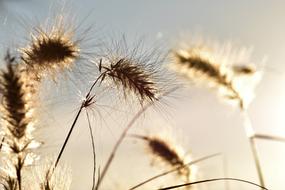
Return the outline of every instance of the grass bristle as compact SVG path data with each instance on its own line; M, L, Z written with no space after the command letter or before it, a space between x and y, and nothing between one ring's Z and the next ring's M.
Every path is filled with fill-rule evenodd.
M35 178L31 179L31 183L35 182L36 180L36 185L32 185L32 190L66 190L70 189L71 181L71 172L69 168L65 166L65 167L59 166L61 167L55 168L54 167L53 162L49 159L45 160L43 161L45 162L41 162L39 166L35 167L34 173L34 177Z
M50 29L43 27L39 27L34 30L31 35L31 40L29 45L25 48L20 49L22 61L26 64L28 69L34 73L40 78L44 74L48 72L52 73L59 72L65 69L71 68L74 61L79 58L80 50L78 42L73 39L73 32L65 27L63 18L59 17L53 27Z

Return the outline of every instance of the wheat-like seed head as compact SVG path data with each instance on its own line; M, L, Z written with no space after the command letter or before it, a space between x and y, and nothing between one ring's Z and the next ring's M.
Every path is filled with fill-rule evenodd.
M189 70L192 72L187 74L192 75L194 76L192 77L199 77L197 76L208 78L213 81L219 83L226 79L223 77L225 74L221 65L216 64L210 61L211 60L206 57L202 57L199 53L199 49L194 49L196 50L186 51L182 50L175 52L176 63L181 65L177 66L178 67L185 67L185 72Z
M2 71L1 76L1 90L3 97L1 109L3 114L2 113L2 118L4 126L7 130L8 134L15 139L20 140L24 138L30 138L33 130L34 118L32 117L33 113L33 105L32 96L34 92L34 86L33 82L26 76L23 70L21 70L20 65L15 65L17 64L12 63L12 59L8 56L6 57L7 67L6 71Z
M134 136L137 137L146 141L147 145L147 149L150 153L155 158L166 165L167 165L173 168L180 167L179 171L178 169L178 175L181 176L185 177L188 182L192 176L191 168L188 166L182 167L181 168L181 166L185 165L188 160L187 161L186 155L183 154L180 147L177 146L160 137L156 136L153 137L136 135Z
M126 59L128 58L122 58L115 62L111 63L109 67L104 67L102 68L106 71L103 71L104 75L104 77L107 77L112 80L115 85L117 86L121 86L124 92L125 96L126 97L129 92L133 92L138 98L141 103L145 101L154 101L158 98L157 97L158 90L155 83L152 79L152 73L148 72L143 66L136 63L131 60Z
M7 157L10 157L9 161L14 167L17 172L20 172L24 166L31 165L36 158L36 156L30 151L33 149L38 147L40 145L33 138L32 132L34 128L33 127L35 121L33 117L33 104L35 100L32 101L33 96L35 92L34 85L33 81L29 79L24 70L21 69L21 65L15 64L15 59L8 54L7 55L5 60L7 66L6 70L2 70L0 78L0 84L2 96L2 103L1 107L2 115L2 125L4 132L5 139L3 143L2 151L6 153Z
M228 100L233 100L238 102L241 109L245 109L251 100L253 92L254 85L250 85L249 82L251 80L259 80L260 77L254 77L257 72L255 68L251 65L238 65L237 63L249 62L247 58L244 54L245 50L243 49L238 52L233 52L228 46L222 47L222 51L217 48L218 47L212 49L199 45L193 46L186 48L182 48L174 51L173 53L175 60L170 66L170 68L177 72L180 75L184 76L188 78L195 83L203 83L210 87L218 89L219 93ZM223 58L222 53L226 53ZM242 59L244 56L244 60Z
M20 49L22 61L27 65L27 69L36 75L36 77L40 79L42 75L49 74L55 74L55 72L59 72L71 68L75 60L79 58L80 50L78 43L78 41L73 40L74 36L73 31L65 26L63 16L59 16L56 20L56 23L50 28L46 26L43 26L36 28L33 33L32 31L30 44L27 47Z
M158 55L154 52L145 52L141 47L137 46L130 50L129 50L125 41L123 44L117 44L115 50L107 50L107 54L104 55L99 64L99 71L102 76L101 82L107 80L110 86L114 86L121 89L124 94L125 99L132 94L136 96L140 103L156 101L159 96L161 92L160 81L159 81L157 65L161 61Z

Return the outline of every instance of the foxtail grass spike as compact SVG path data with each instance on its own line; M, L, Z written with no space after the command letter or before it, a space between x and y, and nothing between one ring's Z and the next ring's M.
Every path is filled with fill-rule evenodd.
M28 71L40 80L43 75L50 75L54 78L55 73L63 71L72 67L74 62L80 57L80 49L78 43L78 41L74 40L74 35L72 30L65 26L64 20L62 16L59 16L55 22L53 27L43 26L37 28L31 33L31 37L30 44L26 47L20 49L21 57L22 61L26 64Z
M1 104L2 118L2 126L4 130L5 142L5 155L11 163L10 164L15 168L9 168L11 175L5 178L10 180L5 182L11 186L12 179L16 178L17 182L17 186L18 190L22 190L22 178L23 180L22 172L24 167L32 164L35 157L31 150L38 147L39 143L34 140L32 132L34 129L33 125L35 121L33 117L33 105L35 101L31 99L35 91L33 81L28 76L26 72L22 69L20 65L16 63L16 59L7 53L5 60L6 64L6 70L1 70L0 81L0 86L3 97Z

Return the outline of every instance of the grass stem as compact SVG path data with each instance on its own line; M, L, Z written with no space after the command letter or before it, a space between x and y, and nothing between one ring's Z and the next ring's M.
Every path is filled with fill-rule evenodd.
M256 146L254 137L251 137L249 138L251 150L254 158L255 165L257 172L260 184L260 185L264 187L265 185L265 184L262 171L260 162L257 151L257 147Z
M259 187L264 190L270 190L265 187L249 181L241 179L233 178L212 178L214 179L210 179L198 181L190 183L188 183L172 186L167 187L158 189L159 190L164 190L175 189L179 188L193 185L198 184L211 182L218 181L236 181L249 184L254 186Z
M95 190L98 190L109 168L112 162L119 147L126 136L128 131L142 114L152 105L153 105L153 102L150 103L143 107L139 110L128 124L127 126L121 134L114 147L104 167L103 168L100 178L97 183L96 186Z
M119 147L124 139L127 135L128 132L133 125L142 114L150 107L154 104L154 102L150 102L144 106L136 113L132 119L128 124L121 134L119 138L115 144L107 161L104 167L103 168L102 173L100 173L100 177L98 181L97 182L95 190L98 190L109 168L112 162ZM174 87L176 88L173 88L160 95L160 97L158 97L156 101L159 101L162 97L166 96L171 93L178 89L178 87Z
M65 140L60 151L60 153L59 153L55 163L54 168L56 168L64 151L68 141L76 124L81 112L82 112L83 107L84 108L83 104L82 104L73 122L66 138L65 139Z
M91 142L92 146L93 160L93 173L92 177L93 175L92 182L92 190L96 189L95 188L96 178L96 153L95 144L93 132L91 125L90 118L87 110L86 109L86 114L87 118L89 131L90 133Z
M137 188L142 186L156 179L164 176L175 172L186 167L200 162L217 156L221 155L220 153L216 153L216 154L209 155L192 161L187 163L184 165L177 167L176 167L173 169L162 173L154 176L130 188L129 190L132 190L137 189Z
M265 184L263 174L261 167L260 161L258 155L257 148L255 142L255 134L252 125L251 121L247 112L244 109L243 113L245 118L245 123L244 125L246 132L247 137L249 141L250 147L254 161L260 185L263 187L265 186Z
M81 113L83 109L84 108L88 106L93 103L92 102L94 97L95 96L91 96L91 93L93 89L99 80L100 79L102 78L103 74L100 74L94 82L90 88L88 92L85 97L85 98L81 104L81 105L75 118L68 133L67 137L66 137L59 154L58 155L58 156L55 163L54 168L56 168L64 151L68 141L74 128Z
M285 142L285 137L277 136L273 135L261 134L256 134L252 137L255 139L269 140L274 141L284 142L283 143Z

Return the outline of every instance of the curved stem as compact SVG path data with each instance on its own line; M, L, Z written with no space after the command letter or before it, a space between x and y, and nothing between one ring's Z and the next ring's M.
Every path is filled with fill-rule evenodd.
M92 189L93 190L95 189L96 177L96 153L95 144L93 132L91 125L90 118L87 110L86 109L86 113L88 124L88 126L90 134L91 142L92 146L93 160L93 168Z
M228 177L228 165L227 158L223 153L222 157L223 167L223 177L226 178ZM225 187L225 190L229 190L230 188L230 186L229 181L225 181L225 185L224 183Z
M112 150L110 155L103 169L99 179L97 182L95 190L98 190L109 168L113 160L117 150L126 136L129 130L137 120L148 108L152 106L155 102L149 102L149 103L140 109L134 116L123 131L116 143ZM158 98L155 100L158 101L163 97L169 94L178 89L178 87L175 87L164 93Z
M176 189L182 187L189 186L197 184L212 182L217 181L236 181L246 183L254 186L259 187L262 189L266 190L270 190L265 187L249 181L241 179L235 178L212 178L214 179L210 179L198 181L190 183L188 183L172 186L167 187L158 189L159 190L163 190Z
M82 101L80 108L74 120L68 133L67 137L66 137L59 154L56 160L54 165L54 169L56 168L64 151L68 141L71 135L79 117L81 113L83 108L89 105L86 105L86 102L92 100L93 96L92 98L90 95L93 89L99 80L104 74L105 73L101 73L96 79L90 88L88 92L85 97L85 100Z
M112 162L117 151L117 150L127 134L127 133L129 130L137 120L152 104L152 102L150 103L138 111L132 119L128 124L127 126L122 133L116 143L104 167L103 168L100 178L97 183L95 190L98 190Z
M200 162L220 155L220 153L215 153L217 154L214 154L200 158L185 164L181 166L177 167L173 169L162 173L152 177L134 186L129 189L130 190L132 190L137 189L137 188L142 186L156 179L164 176L175 172L186 167Z

